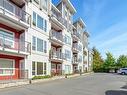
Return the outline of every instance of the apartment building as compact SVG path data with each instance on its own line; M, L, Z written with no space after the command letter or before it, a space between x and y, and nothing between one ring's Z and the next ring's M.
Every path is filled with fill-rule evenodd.
M83 56L84 60L83 65L84 72L87 72L89 67L89 57L88 59L89 55L89 46L88 48L89 41L88 43L89 33L85 31L83 33Z
M52 18L51 24L52 34L55 34L57 40L61 40L61 42L60 43L56 45L56 43L53 39L51 43L51 48L53 55L53 56L57 57L55 59L51 60L51 69L55 72L53 73L60 74L69 74L73 72L72 69L72 32L73 22L72 18L74 14L76 11L74 7L72 5L69 0L61 0L55 7L52 3L52 13L51 20ZM57 22L54 21L56 20Z
M62 0L56 5L53 4L51 0L0 0L0 80L11 79L31 78L35 76L56 75L69 74L73 73L77 73L79 70L83 72L84 70L84 49L85 45L83 40L88 40L82 38L84 38L84 29L86 28L85 24L81 18L74 22L73 21L73 16L76 12L76 10L73 6L69 0ZM88 60L88 55L87 58Z
M27 76L28 70L24 69L24 65L27 64L29 64L26 59L27 59L27 57L31 52L31 42L29 42L26 40L25 40L27 37L28 29L30 26L30 16L27 12L26 10L27 6L26 5L26 1L22 0L0 0L0 80L11 79L16 79L23 78ZM26 75L25 73L26 71Z
M72 65L73 63L73 69L74 73L78 72L80 69L83 73L83 32L86 26L85 25L85 24L81 18L78 19L78 20L73 23L73 28L74 26L73 31L73 38L72 36L73 40L73 45L72 49L73 53L73 60Z

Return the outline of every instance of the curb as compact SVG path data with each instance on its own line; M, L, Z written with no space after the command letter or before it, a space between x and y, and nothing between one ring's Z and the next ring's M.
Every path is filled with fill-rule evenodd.
M11 82L5 83L1 83L0 85L0 89L12 87L15 87L25 85L37 83L43 83L50 82L56 80L65 79L72 78L76 77L83 76L95 73L93 72L89 72L91 73L86 73L79 75L81 74L77 74L66 76L68 77L64 76L56 76L51 78L43 79L30 80L22 81Z

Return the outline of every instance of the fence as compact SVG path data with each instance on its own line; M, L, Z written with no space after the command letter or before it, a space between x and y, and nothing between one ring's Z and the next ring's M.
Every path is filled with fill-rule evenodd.
M0 68L0 83L7 81L9 82L9 81L23 79L28 79L28 70L22 70L14 68Z
M22 9L12 3L8 0L0 0L0 12L2 9L3 13L7 13L11 15L24 22L30 24L30 14L29 14Z
M13 35L8 36L7 34L5 35L4 33L0 33L0 47L9 49L16 50L19 52L25 52L30 53L31 51L30 47L31 49L31 43L30 43L26 41L21 41L21 39L14 38Z

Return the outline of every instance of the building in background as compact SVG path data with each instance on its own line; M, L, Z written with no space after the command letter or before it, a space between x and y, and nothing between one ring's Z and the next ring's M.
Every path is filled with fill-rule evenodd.
M79 72L79 70L83 72L83 38L82 40L84 30L85 28L85 24L81 18L80 18L73 23L74 27L73 25L74 29L73 27L73 32L72 36L73 40L72 50L73 54L73 62L72 60L73 68L73 72L75 73Z
M79 70L84 73L84 70L88 70L92 63L91 58L92 60L92 56L91 53L88 49L88 37L87 32L83 32L86 28L85 24L81 18L79 19L75 22L73 22L73 16L76 12L75 8L73 6L69 0L61 0L56 6L50 1L52 0L0 0L0 80L16 79L31 78L35 76L57 75L77 73ZM84 57L84 51L86 51L86 55Z
M89 45L89 37L90 37L89 33L85 30L83 33L83 40L82 38L83 44L83 71L86 72L92 71L92 65L93 59L92 61L93 57L92 50L90 49L88 45Z

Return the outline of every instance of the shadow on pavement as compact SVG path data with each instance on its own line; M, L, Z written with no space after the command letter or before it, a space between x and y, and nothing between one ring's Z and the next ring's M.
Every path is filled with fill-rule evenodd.
M127 89L127 85L122 86L124 87L120 87L123 89Z
M105 95L127 95L127 91L117 90L109 90L105 92Z

